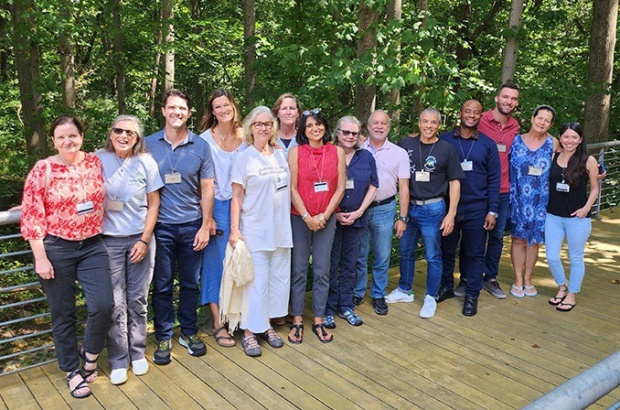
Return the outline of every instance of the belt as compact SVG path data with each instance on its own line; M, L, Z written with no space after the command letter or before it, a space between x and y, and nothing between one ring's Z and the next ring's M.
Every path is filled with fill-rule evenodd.
M435 197L437 198L433 198L425 200L411 200L411 204L421 206L427 205L443 201L444 198L442 197Z
M88 247L97 243L101 241L101 235L96 235L92 237L81 240L69 240L49 234L47 236L51 238L56 238L56 241L62 242L76 246L78 250Z
M369 208L373 207L387 204L391 202L395 199L395 195L385 199L371 202L371 204L367 207Z

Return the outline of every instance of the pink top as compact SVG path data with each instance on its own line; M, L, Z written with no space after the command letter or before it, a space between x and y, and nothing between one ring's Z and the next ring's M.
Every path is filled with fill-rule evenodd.
M74 165L57 164L46 160L38 161L29 173L24 186L22 203L21 232L24 239L43 239L48 234L57 236L67 240L83 240L101 233L103 228L103 208L105 193L104 183L101 172L101 162L95 154L85 154L84 160ZM78 214L78 206L83 213ZM92 211L89 207L92 202Z
M492 139L497 144L501 144L505 145L505 150L499 152L501 170L500 189L500 193L510 193L509 162L509 152L515 137L519 132L519 123L513 117L509 117L508 121L504 126L494 118L492 109L484 113L483 112L480 122L478 126L478 130Z
M298 145L297 159L298 167L298 176L297 189L306 208L310 215L314 216L325 211L329 203L335 192L338 181L338 159L337 148L330 143L327 143L318 148L312 148L308 144ZM296 209L292 206L291 213L300 216ZM323 184L327 182L327 187Z

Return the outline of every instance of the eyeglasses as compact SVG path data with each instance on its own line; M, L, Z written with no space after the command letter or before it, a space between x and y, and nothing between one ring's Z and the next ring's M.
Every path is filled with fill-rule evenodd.
M114 134L117 135L122 135L124 132L129 138L133 138L137 136L137 132L133 130L129 130L115 127L111 129Z
M271 122L255 122L251 125L255 126L255 128L260 129L260 128L267 129L271 129L273 125L273 123Z
M349 136L358 137L360 133L360 132L345 130L341 129L337 129L343 134L343 136L347 137Z
M302 115L304 116L315 115L319 114L322 111L319 108L315 108L315 109L303 111Z

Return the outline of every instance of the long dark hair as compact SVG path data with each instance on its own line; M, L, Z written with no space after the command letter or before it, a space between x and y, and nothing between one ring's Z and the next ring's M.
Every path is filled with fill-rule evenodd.
M234 112L233 123L233 128L236 129L241 127L241 118L238 107L233 96L225 88L216 88L209 98L206 105L206 111L201 120L201 123L199 129L201 133L213 127L219 123L213 112L213 101L217 98L224 96L229 100Z
M564 175L565 179L569 184L571 186L577 186L580 176L587 172L586 164L588 159L587 147L583 132L580 123L576 122L570 122L562 125L560 129L560 146L561 144L561 136L569 129L575 131L580 136L582 140L569 160Z
M324 145L331 140L331 133L327 118L325 116L321 111L317 109L312 109L314 110L304 111L299 121L296 137L297 144L301 145L310 143L306 135L306 125L308 118L312 118L316 121L321 124L325 126L325 132L322 139Z

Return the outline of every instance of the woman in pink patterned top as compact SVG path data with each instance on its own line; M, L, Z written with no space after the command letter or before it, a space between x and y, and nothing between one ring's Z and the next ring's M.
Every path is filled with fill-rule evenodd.
M46 294L52 317L52 330L59 367L65 372L71 395L76 398L82 398L92 394L88 384L98 377L97 357L102 350L111 322L113 299L108 256L101 237L103 225L104 183L101 172L101 162L95 155L82 152L83 130L81 123L74 117L60 116L51 124L50 135L58 154L37 162L28 175L23 192L21 226L22 237L29 241L34 257L34 268ZM86 300L88 314L82 347L77 349L77 326L75 300L76 280L81 284ZM80 368L80 357L84 363Z

